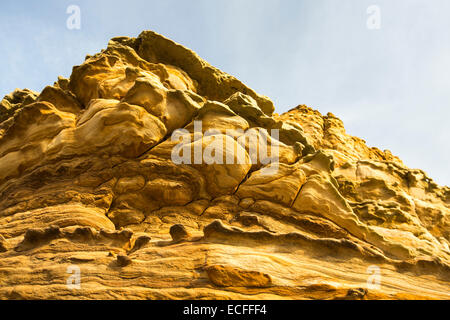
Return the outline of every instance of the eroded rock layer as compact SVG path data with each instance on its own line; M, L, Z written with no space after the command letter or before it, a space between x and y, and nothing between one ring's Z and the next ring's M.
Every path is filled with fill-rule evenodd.
M0 298L5 299L318 299L379 299L450 298L450 188L437 186L423 171L410 169L389 152L367 147L364 141L346 134L342 122L332 114L325 116L302 105L280 116L275 114L273 103L230 76L213 67L189 50L151 31L145 31L137 38L113 38L105 49L74 68L70 79L61 79L38 94L28 90L16 90L0 102ZM194 158L181 164L173 161L173 152L179 143L171 137L180 127L189 139L188 149L208 153L211 142L225 146L226 163L197 163ZM264 138L269 146L276 145L279 156L276 162L252 158L248 147L264 148ZM78 267L81 287L68 286L68 279ZM204 136L196 132L196 123L202 123L201 133L213 129L215 134ZM256 139L242 139L245 132ZM279 136L270 136L276 128Z

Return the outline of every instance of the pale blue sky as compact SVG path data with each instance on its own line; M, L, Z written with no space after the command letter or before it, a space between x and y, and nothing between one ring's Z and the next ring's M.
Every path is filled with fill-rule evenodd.
M299 104L306 104L324 113L332 112L343 120L349 133L365 139L369 145L389 150L402 158L408 166L424 169L437 183L450 185L449 161L450 157L448 120L450 113L450 0L195 0L89 1L61 0L33 1L1 0L0 8L0 96L4 95L16 88L29 88L39 91L56 80L58 75L69 76L73 65L81 64L86 54L93 54L104 48L111 37L122 35L136 36L144 29L154 30L194 50L212 64L237 77L257 91L270 97L276 103L276 112L282 113ZM73 3L81 8L81 30L68 30L66 9ZM368 5L378 5L381 10L381 30L368 30L366 26Z

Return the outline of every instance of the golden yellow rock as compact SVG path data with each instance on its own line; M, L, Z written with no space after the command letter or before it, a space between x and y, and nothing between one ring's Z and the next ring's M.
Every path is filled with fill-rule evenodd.
M273 114L274 107L270 99L255 92L233 77L211 66L190 50L151 31L145 31L137 38L113 38L107 48L73 69L70 79L61 79L38 94L28 90L16 90L0 102L0 299L280 299L450 299L450 188L436 185L423 171L408 168L390 152L367 147L363 140L346 134L343 123L331 113L325 116L305 106L300 106L282 115ZM74 266L80 269L80 288L72 288L67 281Z

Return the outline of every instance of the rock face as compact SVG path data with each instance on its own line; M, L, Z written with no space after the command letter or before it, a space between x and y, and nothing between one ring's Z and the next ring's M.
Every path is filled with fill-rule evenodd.
M300 106L280 116L269 99L258 94L233 77L213 67L189 50L151 31L145 31L137 38L113 38L103 52L87 57L82 65L74 67L70 80L61 78L39 94L28 90L16 90L0 102L0 299L7 299L305 299L379 299L450 298L450 188L437 186L423 171L410 169L389 152L367 147L364 141L346 134L342 122L332 114L325 116L305 106ZM192 153L181 164L173 159L174 150L180 146L173 134L184 128L180 140L189 139L182 150L200 151L200 163ZM253 159L249 148L262 149L276 145L278 156L274 162L273 154ZM67 285L74 276L71 270L79 270L79 287ZM210 145L225 146L220 153ZM228 161L208 161L226 157Z

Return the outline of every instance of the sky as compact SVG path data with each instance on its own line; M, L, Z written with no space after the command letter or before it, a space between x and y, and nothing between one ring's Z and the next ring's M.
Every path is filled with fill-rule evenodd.
M275 103L277 113L283 113L300 104L305 104L325 114L331 112L343 120L348 133L363 138L368 145L390 150L402 159L408 167L424 169L438 184L450 185L449 117L450 113L450 0L185 0L107 0L83 1L69 0L21 1L1 0L0 5L0 96L4 96L16 88L28 88L38 91L53 83L59 75L69 77L73 66L81 64L87 54L93 54L106 47L109 39L116 36L138 36L142 30L154 30L192 49L211 64L236 77L259 93L269 96ZM80 9L80 29L69 29L67 7L77 5ZM367 21L379 21L379 29L369 29ZM375 5L379 9L379 20L368 8Z

